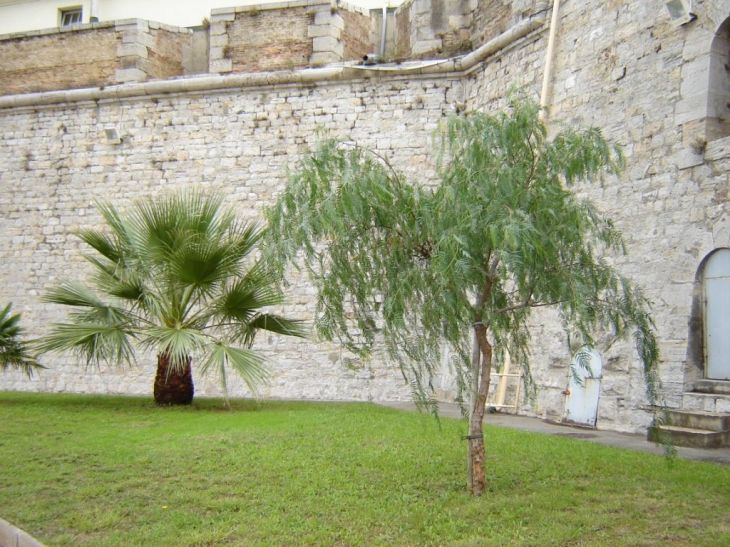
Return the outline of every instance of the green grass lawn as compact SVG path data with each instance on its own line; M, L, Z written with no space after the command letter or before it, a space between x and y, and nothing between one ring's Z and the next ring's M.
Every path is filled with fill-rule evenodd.
M485 426L490 490L483 498L473 498L465 492L465 422L443 418L439 427L432 417L366 404L232 401L230 410L219 400L197 400L191 408L156 408L150 398L0 393L0 516L52 546L128 547L354 545L422 546L709 545L730 546L730 467L677 460L671 466L661 457L565 438Z

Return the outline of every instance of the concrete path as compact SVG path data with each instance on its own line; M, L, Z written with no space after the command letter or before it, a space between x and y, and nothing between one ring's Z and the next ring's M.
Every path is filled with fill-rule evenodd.
M662 455L664 448L646 440L646 435L627 434L609 431L579 428L546 422L540 419L503 413L485 414L484 423L486 424L508 428L569 437L612 446ZM711 462L730 466L730 448L704 449L677 447L678 456L683 459ZM439 403L439 414L446 417L462 418L457 404ZM381 405L401 409L415 411L416 407L413 403L403 402L382 402Z

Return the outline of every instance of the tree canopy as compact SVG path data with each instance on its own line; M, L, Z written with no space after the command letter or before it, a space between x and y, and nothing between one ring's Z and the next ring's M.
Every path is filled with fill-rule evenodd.
M84 228L77 235L93 250L85 256L93 271L88 284L78 280L65 280L44 295L46 301L73 307L67 322L53 325L50 333L39 342L40 351L73 351L89 362L123 363L134 361L134 344L154 350L158 356L158 376L154 393L159 403L190 402L192 398L192 380L186 381L189 394L179 401L173 396L158 399L158 387L162 395L171 376L188 374L192 354L202 358L202 371L214 371L226 388L228 366L237 372L253 392L267 379L261 356L250 348L258 330L300 336L304 334L301 323L265 311L283 302L283 297L275 282L259 262L250 257L262 235L257 225L240 221L233 208L224 206L223 194L187 191L140 199L123 213L111 204L99 202L97 206L106 224L104 229Z
M623 238L612 222L589 201L575 194L574 187L620 173L623 155L606 141L598 128L565 128L551 139L539 117L540 107L520 93L511 94L506 111L491 114L476 112L446 118L439 129L437 150L438 184L409 181L382 155L342 140L328 139L296 166L276 204L267 210L266 251L283 275L288 264L305 265L317 290L317 331L327 340L339 340L356 353L368 354L380 341L412 385L417 401L429 403L433 377L439 366L444 342L453 351L459 387L470 392L471 415L470 442L475 454L482 452L481 427L493 358L500 360L506 350L520 363L530 382L530 311L541 306L558 310L567 339L578 346L593 346L596 329L610 329L618 337L633 336L645 376L649 403L656 402L658 350L648 302L640 290L612 266L610 256L626 253ZM484 488L484 477L468 484L478 495Z

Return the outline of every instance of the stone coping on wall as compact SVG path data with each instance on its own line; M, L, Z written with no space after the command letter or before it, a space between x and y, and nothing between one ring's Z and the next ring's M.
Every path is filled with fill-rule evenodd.
M6 521L0 518L0 547L44 547L46 546L22 530L12 525Z
M94 30L110 28L116 29L134 27L162 30L169 32L189 34L193 32L190 28L179 27L142 19L134 18L120 20L81 24L77 24L61 27L54 27L43 29L17 33L13 33L0 35L0 40L10 40L43 36L88 30Z
M30 108L48 105L89 101L118 100L138 97L197 92L201 93L228 89L290 85L314 85L333 81L371 78L433 76L461 77L487 58L533 32L544 27L546 19L545 14L541 13L525 19L466 56L432 61L417 61L388 65L364 66L352 63L339 63L321 68L311 68L299 70L221 75L212 75L116 85L100 88L89 88L0 96L0 109ZM301 0L308 3L313 0Z
M211 10L211 18L218 18L221 16L229 16L238 13L292 8L307 7L316 7L326 5L336 9L342 9L353 12L369 15L371 11L370 9L354 5L344 2L340 3L330 0L297 0L295 1L258 4L219 8Z

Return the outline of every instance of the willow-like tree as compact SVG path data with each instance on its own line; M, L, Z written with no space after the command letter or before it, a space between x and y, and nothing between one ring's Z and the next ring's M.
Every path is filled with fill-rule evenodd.
M240 221L233 208L224 206L223 194L205 195L197 190L137 200L128 210L120 212L112 204L96 203L107 226L103 229L85 228L77 234L92 250L85 256L93 269L88 281L66 280L46 292L43 300L71 307L67 322L52 325L50 333L37 342L40 352L72 351L88 362L117 364L134 361L135 347L153 350L157 355L157 369L154 387L155 401L159 404L189 404L193 401L194 389L191 365L194 354L201 359L201 371L214 371L226 389L228 368L234 369L253 392L265 381L267 373L261 356L250 348L259 330L295 336L303 335L300 323L266 311L284 300L274 277L249 255L256 249L262 233L256 225Z
M530 314L537 307L553 307L559 312L566 335L573 344L593 346L596 329L610 329L618 337L632 335L644 368L650 402L657 397L657 347L647 302L640 291L610 265L607 255L625 252L623 239L612 223L589 200L579 198L571 188L619 172L622 162L620 152L608 144L598 129L566 129L549 140L537 104L519 95L512 95L507 111L495 114L475 113L447 118L441 128L438 152L439 184L431 186L407 181L384 157L351 144L329 139L297 165L276 204L267 210L266 248L283 274L288 263L305 264L318 294L317 330L328 340L339 340L352 350L363 355L382 344L412 385L417 403L432 404L432 379L440 363L444 342L450 347L462 393L469 392L469 490L479 496L486 487L482 425L492 369L508 350L523 368L529 382Z

